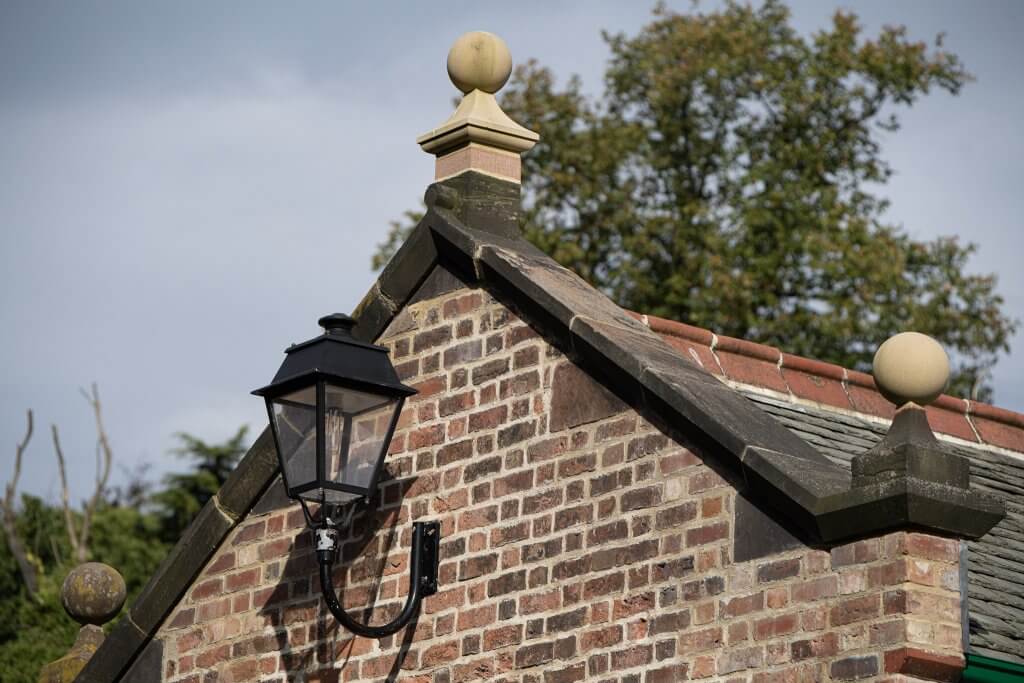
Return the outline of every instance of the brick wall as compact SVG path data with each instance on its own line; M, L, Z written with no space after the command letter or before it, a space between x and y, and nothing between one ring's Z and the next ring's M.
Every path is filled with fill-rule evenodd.
M962 666L957 542L913 533L897 533L824 551L803 548L745 563L732 563L735 490L686 446L655 429L586 376L504 307L481 291L460 290L407 308L383 336L403 379L421 392L408 402L391 447L379 508L373 518L361 520L345 543L335 579L346 605L360 618L381 622L398 611L406 591L411 519L440 519L443 534L439 593L425 600L416 627L379 641L352 637L321 606L309 535L297 505L250 516L233 531L157 636L164 641L164 672L167 682L397 680L443 683L485 679L551 683L578 681L655 682L710 678L757 683L903 677L949 679Z

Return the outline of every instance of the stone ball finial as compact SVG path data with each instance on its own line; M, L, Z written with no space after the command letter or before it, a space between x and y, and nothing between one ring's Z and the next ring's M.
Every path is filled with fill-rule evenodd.
M467 94L477 89L487 93L494 94L504 86L510 76L512 68L512 60L508 46L501 38L489 32L474 31L462 35L453 44L448 54L447 68L451 81L461 91Z
M71 618L81 624L103 625L117 615L124 603L126 596L126 587L124 579L118 571L106 564L95 562L88 562L75 567L64 580L61 592L61 600L65 610Z
M880 345L873 359L873 376L880 393L899 408L909 402L924 406L935 400L946 388L950 374L949 358L940 344L929 336L915 332L904 332L893 336Z

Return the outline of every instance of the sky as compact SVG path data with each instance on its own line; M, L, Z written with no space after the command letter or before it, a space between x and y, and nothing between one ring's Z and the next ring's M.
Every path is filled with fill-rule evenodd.
M221 442L246 423L253 439L267 423L262 401L248 393L271 379L287 345L316 335L321 314L350 311L375 280L369 257L403 209L414 208L433 177L433 158L419 150L414 138L448 118L456 92L445 74L445 57L453 40L468 30L491 30L506 39L516 62L535 57L562 78L579 73L588 92L599 93L608 52L600 30L633 34L650 20L650 6L637 2L274 3L267 1L140 3L132 1L66 2L0 2L0 255L0 482L9 479L28 407L36 412L36 432L27 449L19 489L56 501L60 490L48 426L59 425L74 499L90 495L94 473L95 427L80 388L97 381L116 464L111 484L123 484L130 470L148 463L151 480L184 466L172 454L178 431ZM1007 313L1024 320L1024 271L1020 270L1024 99L1024 2L831 2L791 2L794 26L806 33L824 27L839 6L857 12L870 36L884 25L905 24L912 38L931 41L938 32L977 78L959 97L935 92L902 114L903 130L884 139L883 154L898 173L881 192L893 202L887 217L921 240L952 233L980 245L970 270L998 273ZM1024 335L1018 333L995 371L996 404L1024 412ZM689 1L668 5L686 11Z

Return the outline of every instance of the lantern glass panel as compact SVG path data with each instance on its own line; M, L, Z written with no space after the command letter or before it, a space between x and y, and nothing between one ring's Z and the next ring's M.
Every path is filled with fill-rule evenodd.
M271 400L275 430L278 442L278 449L288 487L292 489L314 482L316 478L316 387L312 386ZM312 497L312 491L302 497Z
M325 389L325 477L330 481L366 490L366 495L370 494L369 488L374 482L374 478L388 444L392 421L400 403L397 399L328 384ZM341 503L359 496L341 491L326 490L327 502Z

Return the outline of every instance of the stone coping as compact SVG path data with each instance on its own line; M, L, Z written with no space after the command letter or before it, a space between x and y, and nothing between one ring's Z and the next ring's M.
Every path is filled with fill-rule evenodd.
M518 235L515 218L519 186L471 171L427 188L427 214L385 268L354 313L354 336L364 341L376 340L439 264L473 286L482 286L513 309L587 372L667 433L683 432L699 445L710 466L732 473L741 493L788 523L809 545L824 547L897 529L937 530L945 535L975 538L987 532L1003 516L1001 503L972 491L961 491L953 501L946 491L919 488L912 480L876 490L850 489L850 470L835 464L740 393L717 379L710 371L730 366L729 351L707 330L708 349L692 343L685 349L667 339L650 322L626 311ZM269 429L264 431L218 492L204 507L128 611L76 679L78 683L132 679L132 671L159 628L224 539L276 478L278 468ZM732 346L771 358L771 348L731 339ZM680 362L679 351L696 362Z
M712 374L741 384L768 389L809 401L890 420L896 410L877 390L871 375L829 363L790 354L771 346L717 334L706 329L654 316L629 312L686 357ZM933 431L968 441L1024 453L1024 414L982 403L944 394L926 409Z

